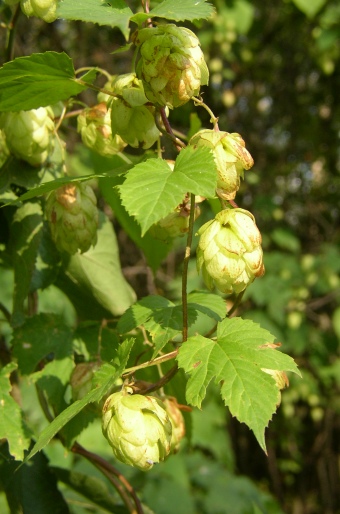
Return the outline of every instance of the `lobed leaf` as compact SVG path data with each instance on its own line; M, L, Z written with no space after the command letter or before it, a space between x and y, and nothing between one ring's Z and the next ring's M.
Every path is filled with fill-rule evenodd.
M59 53L51 51L42 53L36 53L26 57L19 57L5 64L0 69L0 111L15 111L35 109L54 104L60 101L64 101L88 88L77 82L72 60L65 52Z
M261 368L294 372L299 374L296 364L292 358L274 349L275 345L271 344L275 337L252 321L239 318L230 318L221 322L218 326L216 342L198 335L190 338L182 346L179 352L178 359L179 366L184 368L190 375L188 382L186 394L187 400L190 404L200 407L205 396L207 387L213 378L216 382L222 382L221 389L221 394L232 415L242 422L246 423L254 433L261 447L265 450L264 430L276 409L279 397L279 391L273 378L268 374L263 372Z

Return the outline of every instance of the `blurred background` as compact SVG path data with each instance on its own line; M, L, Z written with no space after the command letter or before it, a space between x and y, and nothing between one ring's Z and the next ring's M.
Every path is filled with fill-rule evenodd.
M240 133L255 161L254 167L247 172L235 202L252 212L263 235L266 275L249 286L237 314L258 322L273 333L282 344L281 349L296 359L303 379L290 375L290 387L282 393L282 404L266 432L268 456L264 455L248 428L229 417L213 387L203 407L205 415L193 412L191 446L148 475L128 470L129 478L142 492L147 503L158 514L174 513L173 498L178 498L177 514L258 514L257 505L269 514L340 514L340 212L340 3L336 0L214 0L216 14L212 20L187 25L199 36L211 74L210 85L204 88L203 97L218 118L221 130ZM15 56L46 50L66 51L74 60L76 66L101 66L112 74L130 72L130 52L111 55L125 40L118 30L77 22L57 21L49 26L39 19L21 17L16 35ZM180 264L183 254L183 241L176 243L153 277L151 271L145 267L145 258L121 225L119 216L112 215L118 236L123 272L140 297L158 291L176 299L180 297ZM170 121L174 129L184 133L201 127L209 127L209 117L204 109L198 110L190 103L170 113ZM65 136L70 153L77 152L79 138L72 124ZM88 153L82 149L75 158L85 168L90 166ZM192 264L190 288L203 287ZM216 206L212 203L202 211L202 219L209 219ZM90 104L96 101L91 92L83 98ZM135 10L138 2L127 2ZM165 147L170 158L173 149Z

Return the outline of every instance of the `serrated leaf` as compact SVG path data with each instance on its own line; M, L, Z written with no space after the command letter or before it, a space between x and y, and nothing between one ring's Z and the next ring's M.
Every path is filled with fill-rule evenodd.
M199 311L216 320L216 321L220 321L225 318L226 314L226 305L225 301L222 297L215 294L203 291L196 291L188 294L187 300L189 305Z
M82 254L76 254L71 257L68 263L65 273L79 288L91 293L98 302L102 306L114 315L121 315L136 299L135 293L122 274L117 241L112 224L108 219L101 211L99 214L99 227L97 233L98 239L95 247Z
M279 397L279 391L273 378L268 374L262 371L261 368L294 372L299 374L296 364L292 358L272 348L270 344L274 340L274 336L267 331L251 321L238 318L233 318L222 321L218 326L216 342L198 335L190 338L180 348L178 359L179 366L184 368L186 372L190 373L186 394L188 403L199 407L205 396L207 387L213 378L217 383L222 381L221 392L222 398L232 414L240 421L246 423L254 433L261 447L265 450L264 430L276 409Z
M208 197L214 197L217 179L216 167L212 153L206 146L197 148L187 147L181 151L175 162L175 166L173 171L164 159L150 159L137 165L129 171L126 181L119 188L123 204L130 215L135 217L142 229L142 236L154 224L171 212L180 204L187 192ZM139 193L143 190L143 196Z
M127 40L129 35L128 24L133 13L123 0L113 0L109 1L105 0L64 0L58 3L57 12L57 17L72 20L78 20L86 22L96 23L100 25L106 25L112 27L118 27L121 31Z
M163 297L154 295L149 296L144 298L137 302L128 309L121 317L117 325L117 330L123 334L129 332L135 328L141 325L145 322L151 317L153 312L157 310L166 308L174 305L171 301Z
M22 374L29 374L34 372L39 362L47 357L53 357L56 359L62 359L72 354L72 330L64 324L59 316L44 313L28 318L25 323L18 328L14 330L12 342L13 354L17 359L19 369Z
M0 370L0 439L7 439L10 453L17 460L23 460L24 455L24 451L28 449L30 442L29 431L25 425L24 422L21 409L10 393L12 386L10 379L11 374L17 367L16 363L10 363Z
M133 21L140 24L148 18L158 17L176 21L182 21L186 20L190 21L202 19L208 19L215 11L214 7L205 0L183 0L179 2L176 0L165 0L161 2L147 14L139 13L131 17L131 21Z
M15 283L13 302L12 325L17 326L24 322L25 317L24 312L24 303L29 293L31 281L35 267L35 264L42 235L43 222L42 213L40 205L32 203L28 203L16 210L11 227L11 232L10 245L13 259Z
M0 111L15 111L35 109L46 106L65 100L80 93L88 87L78 83L76 79L72 60L67 54L48 51L44 53L38 53L25 57L19 57L5 64L0 70Z
M50 423L41 433L36 443L25 460L26 462L30 459L38 452L43 449L58 432L87 405L91 403L100 401L103 397L114 385L118 377L121 376L124 370L132 347L134 343L134 339L127 339L122 344L117 355L117 367L106 363L95 373L94 381L95 387L80 400L76 401L67 408Z

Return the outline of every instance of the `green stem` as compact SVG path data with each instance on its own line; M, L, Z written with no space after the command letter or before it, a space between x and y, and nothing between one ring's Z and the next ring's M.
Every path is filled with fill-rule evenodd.
M185 252L183 263L182 280L182 301L183 323L183 328L182 332L183 336L183 342L187 341L188 335L188 316L187 293L187 287L188 267L191 253L191 249L193 234L193 227L195 219L195 195L191 193L190 198L190 205L189 228Z
M8 26L7 37L7 42L5 54L5 62L7 62L13 59L14 55L14 43L16 27L19 16L21 11L20 6L20 4L18 4L14 12L12 19L9 24Z
M110 74L105 70L101 68L95 67L82 67L78 69L75 72L76 76L79 73L85 72L93 69L106 76L109 81L111 81L112 78Z
M156 382L152 384L148 387L143 390L139 393L145 395L158 390L160 389L167 383L171 380L178 371L178 367L177 362L169 371Z
M218 122L218 117L216 117L208 105L203 102L202 98L192 97L193 102L194 100L195 105L198 105L202 107L208 112L210 116L210 120L213 125L214 125L214 129L215 131L219 131Z
M125 369L124 373L124 377L126 377L126 375L133 374L134 372L144 368L162 363L175 358L178 354L178 350L174 350L174 351L167 354L161 355L161 356L149 361L147 361L139 365L138 365Z
M112 91L94 85L82 80L83 79L78 78L74 80L81 85L82 85L94 90L94 91L101 92L110 96L115 97L120 97Z
M236 298L235 302L231 308L228 312L227 316L230 317L235 311L240 304L245 291L244 289L242 292L240 292Z

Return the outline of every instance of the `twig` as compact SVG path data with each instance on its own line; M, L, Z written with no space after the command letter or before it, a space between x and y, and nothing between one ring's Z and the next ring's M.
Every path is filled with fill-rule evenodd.
M195 219L195 195L191 193L190 198L190 206L189 227L185 252L183 263L182 280L182 301L183 323L183 328L182 332L183 338L183 342L187 341L188 335L188 316L187 293L187 289L188 267L191 253L191 249L193 234L193 227Z

